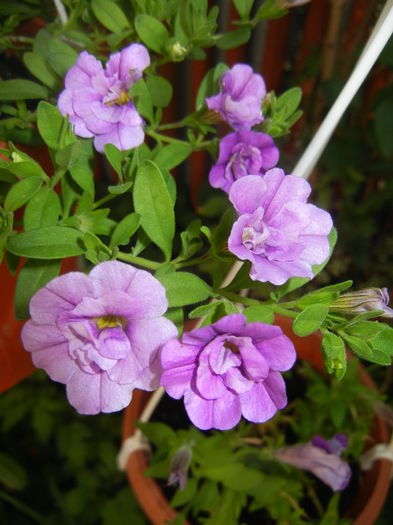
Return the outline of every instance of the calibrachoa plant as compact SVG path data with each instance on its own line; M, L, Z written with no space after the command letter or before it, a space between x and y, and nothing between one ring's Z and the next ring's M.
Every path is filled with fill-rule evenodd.
M278 140L299 119L300 88L292 88L277 98L260 74L244 63L212 68L198 88L195 110L172 123L162 117L173 96L173 89L163 72L165 63L201 58L206 47L230 48L231 34L216 35L218 8L208 10L205 2L174 2L160 19L160 8L141 9L145 2L133 2L132 24L117 3L93 1L84 14L88 36L63 24L59 39L52 27L40 30L25 57L26 67L46 85L23 80L0 84L0 99L6 100L11 88L19 89L17 111L26 113L11 122L16 130L27 123L49 150L52 163L49 173L10 140L1 167L0 249L12 272L21 262L15 294L15 316L26 321L20 336L36 367L44 369L52 380L65 384L68 401L82 415L120 411L130 403L135 388L152 392L161 385L172 399L182 399L192 430L175 433L152 423L140 426L156 447L159 460L165 455L165 476L188 496L176 496L192 510L192 499L211 501L197 510L210 513L209 523L232 523L249 499L250 511L263 507L278 523L309 523L316 512L318 524L323 513L312 478L301 471L309 471L336 492L346 489L352 475L348 460L360 457L362 440L369 425L373 395L360 384L354 364L347 367L347 350L366 361L383 366L390 365L393 352L393 330L377 317L392 317L387 289L350 290L350 280L319 288L306 285L326 266L338 236L329 213L308 201L312 189L307 181L282 170ZM335 391L343 393L339 416L324 404L329 398L329 382L296 362L296 349L288 335L284 335L277 314L292 319L292 332L301 338L320 330L322 337L322 357ZM193 210L185 200L184 167L198 150L210 152L211 166L205 175L211 190L205 202ZM241 21L246 37L259 21L283 12L283 2L265 2L250 19L252 2L235 2ZM360 394L364 403L365 417L341 417ZM300 382L310 405L293 399L285 383ZM103 41L98 29L89 34L95 20L112 32L115 19L122 28ZM61 260L80 256L76 271L61 273ZM315 510L303 521L300 503L307 495ZM229 521L216 521L219 508L228 508ZM28 110L22 98L41 99L35 108ZM339 520L337 497L326 505ZM326 394L313 397L311 386L318 382L319 391ZM107 166L102 178L93 168L99 164ZM313 428L306 428L306 414L313 414ZM190 328L184 329L186 319L200 319ZM286 504L276 504L279 494L285 494ZM278 488L265 497L263 492L269 486ZM257 460L250 470L248 456ZM172 169L179 168L176 184Z

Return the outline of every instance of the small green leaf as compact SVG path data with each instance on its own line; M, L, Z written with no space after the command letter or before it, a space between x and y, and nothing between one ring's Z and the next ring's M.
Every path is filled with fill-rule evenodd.
M108 192L111 194L118 195L123 194L130 190L131 186L132 188L133 183L132 181L128 181L128 182L114 186L108 186Z
M49 41L49 49L48 58L49 64L53 69L57 73L61 76L64 76L67 72L75 63L78 57L78 53L71 47L62 41L58 38L51 37ZM39 97L42 98L48 98L46 97Z
M234 4L238 13L239 14L241 18L247 18L249 15L251 11L254 1L255 0L234 0Z
M163 177L157 165L151 161L145 161L138 169L134 184L134 190L133 195L135 211L141 216L141 226L148 236L164 253L166 260L169 260L172 252L172 243L175 231L175 219L172 201L167 188Z
M120 178L122 175L122 156L120 151L117 147L112 144L108 143L109 144L105 144L104 148L105 154L110 164Z
M241 46L246 43L250 39L251 33L250 29L246 28L241 28L234 31L228 32L223 34L220 38L216 40L216 46L220 49L226 50Z
M59 80L59 78L49 65L45 58L38 54L33 52L24 52L23 59L24 63L29 71L37 78L45 84L51 89L55 88Z
M47 88L30 80L20 79L13 79L9 80L0 81L0 100L9 101L33 99L44 99L48 98L48 92Z
M93 199L95 194L94 173L94 153L91 140L84 140L80 143L81 147L79 157L76 162L69 166L69 172L73 180L81 189L88 193Z
M14 235L9 239L8 248L11 253L21 256L34 259L55 259L80 255L84 253L84 247L82 243L82 233L77 230L60 226L53 226L32 230Z
M28 482L27 474L24 468L10 456L0 451L0 483L8 489L13 490L23 490Z
M24 229L26 231L41 227L52 226L56 225L59 216L61 212L61 205L59 197L53 189L46 187L41 189L31 198L26 207L23 219Z
M159 108L163 108L167 106L170 102L172 97L173 92L172 85L163 77L156 75L149 75L146 80L147 88L150 93L153 105Z
M4 204L4 208L5 212L15 211L17 209L21 207L31 198L37 193L41 186L43 182L41 178L37 177L29 177L19 181L13 186L11 188L6 197Z
M154 120L153 105L150 93L143 78L141 78L131 87L130 91L130 95L132 98L137 110L143 117L147 118L150 122Z
M111 248L115 246L128 244L132 235L136 232L139 226L141 221L141 217L136 213L132 213L127 215L118 223L113 232L112 237L110 243Z
M204 104L205 98L210 96L216 94L219 90L218 82L222 75L228 70L228 66L224 63L218 63L214 68L208 71L208 72L204 77L199 87L196 98L195 106L198 111Z
M69 169L73 165L77 163L80 159L81 151L81 141L77 141L71 144L56 152L55 157L56 164L65 169Z
M293 87L282 94L277 100L274 108L278 111L283 111L284 119L288 118L290 116L295 112L299 105L301 101L302 97L302 92L301 88L297 87Z
M192 150L191 146L188 144L170 144L166 146L161 148L160 148L154 157L154 161L161 169L165 169L170 170L180 164L191 154Z
M324 304L314 304L305 308L294 320L292 326L293 332L297 335L301 337L306 336L311 334L319 329L326 318L328 314L329 310L328 306Z
M322 349L322 356L326 368L330 374L335 373L340 380L345 375L346 367L346 356L345 345L343 339L332 333L327 330L323 330Z
M177 307L204 301L210 296L211 291L208 285L201 279L195 275L187 272L172 272L159 277L159 279L166 289L166 294L168 301L169 307Z
M141 40L151 49L157 53L161 53L165 49L165 45L169 37L168 31L160 21L152 16L145 14L141 14L136 16L134 23L136 31Z
M46 102L42 101L38 104L37 115L37 123L39 132L42 138L49 147L56 150L69 145L75 142L76 138L72 131L71 126L65 121L58 108Z
M244 310L244 314L247 318L247 322L261 322L269 324L273 324L274 320L274 312L272 308L266 305L257 305L248 307Z
M373 355L372 349L370 345L365 341L359 337L339 332L343 338L352 351L359 357L367 360L371 360Z
M91 4L92 9L96 17L103 26L109 30L114 33L119 33L124 30L131 28L125 15L119 6L115 3L110 0L93 0Z
M215 312L215 310L223 303L220 301L215 301L204 305L202 305L192 310L188 315L189 319L195 319L199 318L204 317Z
M61 263L61 259L49 260L39 260L28 260L19 272L15 290L15 317L20 320L23 320L29 317L29 303L31 298L39 289L43 287L51 280L59 274Z

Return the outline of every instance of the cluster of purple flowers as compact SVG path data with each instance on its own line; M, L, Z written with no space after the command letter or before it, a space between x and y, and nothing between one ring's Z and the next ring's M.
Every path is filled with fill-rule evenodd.
M56 278L35 294L30 303L31 318L22 329L22 341L37 367L44 368L52 379L65 384L69 401L82 415L116 411L128 406L134 387L152 391L161 384L174 399L184 398L185 407L192 422L201 429L231 429L243 417L252 422L264 423L287 404L285 384L281 374L292 367L296 359L294 346L279 327L257 322L247 324L245 315L237 314L224 317L214 324L185 333L178 339L176 326L164 317L168 304L163 286L150 273L116 261L100 263L88 274L73 272ZM302 179L287 175L276 166L280 155L271 137L251 128L263 121L262 100L266 93L264 80L247 65L238 64L224 74L220 81L220 93L206 100L209 109L217 112L235 130L221 140L218 160L209 173L211 185L226 191L239 216L228 239L228 249L240 259L252 261L251 278L279 285L294 276L313 277L312 265L322 263L329 254L328 235L332 227L331 215L307 202L311 186ZM110 143L122 150L138 146L144 141L143 123L129 96L129 90L151 61L146 48L139 44L132 44L109 58L105 70L95 57L84 51L66 75L65 87L57 103L63 115L68 114L76 134L82 137L94 137L95 148L102 153L105 144ZM324 474L333 490L343 488L348 479L348 471L337 463L339 456L316 442L277 451L278 459L319 473L326 454L332 466ZM302 454L308 458L309 463L300 465Z
M306 202L312 187L304 180L284 173L281 169L275 167L279 158L279 152L270 136L250 128L263 121L262 110L262 100L266 93L263 78L246 65L239 63L220 78L220 94L206 99L207 106L218 113L236 131L224 137L220 143L219 156L209 175L210 184L227 192L239 216L228 239L228 250L242 260L249 260L252 264L250 276L254 280L281 285L292 277L313 277L312 266L324 262L329 255L330 248L327 236L332 228L332 220L328 213Z

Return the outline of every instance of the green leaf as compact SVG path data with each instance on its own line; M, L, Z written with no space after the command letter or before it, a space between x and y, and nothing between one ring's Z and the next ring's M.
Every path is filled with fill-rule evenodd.
M81 149L81 142L77 141L56 152L55 158L56 164L65 169L69 169L73 165L77 163L80 159Z
M367 360L371 360L373 355L372 349L370 345L362 339L358 337L343 333L340 330L340 334L343 338L352 351L359 357Z
M255 0L234 0L234 4L238 13L239 14L241 18L248 18L252 8L254 1Z
M27 68L30 72L32 74L50 88L53 89L55 88L59 80L58 76L56 74L49 65L45 59L45 58L38 54L33 52L25 52L23 56L23 61Z
M114 33L119 33L124 30L131 28L125 15L119 6L115 3L110 0L92 0L91 6L95 16L103 26L109 30Z
M67 72L75 63L78 57L78 53L71 47L63 42L58 38L54 38L54 37L49 40L49 49L48 58L49 64L53 69L57 73L61 76L64 76ZM46 97L39 97L42 98L48 98Z
M59 274L61 263L61 259L49 260L28 260L19 272L15 290L15 317L20 320L23 320L29 317L29 303L31 298L39 289L43 287L51 280Z
M110 243L111 248L115 246L128 244L132 235L136 232L139 226L141 221L141 217L136 213L132 213L127 215L118 223L113 232L112 237Z
M223 303L220 301L215 301L204 305L202 305L192 310L188 315L189 319L194 319L207 316L207 315L212 314L216 311L216 309Z
M204 77L199 87L196 98L195 106L198 111L204 104L205 98L215 94L219 91L219 87L218 82L222 75L228 70L228 66L224 63L218 63L213 69L209 70L207 74Z
M309 335L318 330L328 315L329 309L328 305L322 304L314 304L305 308L294 320L292 326L293 332L297 335L301 337Z
M265 0L258 10L253 20L254 23L264 20L268 20L276 18L279 18L287 13L287 9L284 8L282 2L277 0Z
M120 178L122 175L122 156L120 151L117 147L112 144L109 143L104 145L104 148L105 154L110 164Z
M322 356L326 368L330 374L335 373L340 380L345 375L346 367L346 356L345 345L343 339L332 333L327 330L323 330L322 349Z
M5 80L0 83L0 100L9 101L33 99L44 99L48 98L48 92L47 88L30 80L18 79L13 79L9 80Z
M187 272L174 272L159 276L159 279L166 289L166 294L168 301L169 307L178 307L204 301L210 296L211 291L208 285L201 279L195 275Z
M130 190L131 186L132 188L133 183L132 181L128 181L128 182L114 186L108 186L108 192L111 194L118 195L123 194Z
M340 292L344 291L351 287L354 281L349 280L341 283L336 283L336 284L327 286L311 292L307 294L298 300L296 304L301 308L303 308L311 304L318 303L322 303L330 305L339 297Z
M24 230L26 231L41 227L52 226L56 225L59 216L61 212L61 205L59 197L53 189L46 187L41 189L31 198L26 207L23 219Z
M163 177L157 165L151 161L146 161L139 166L135 179L133 197L135 210L141 217L141 225L148 236L164 253L166 260L169 260L172 252L172 243L175 231L175 218L172 201L167 188Z
M296 110L301 102L302 96L302 92L301 88L297 87L293 87L281 95L277 100L274 108L278 111L283 111L283 118L285 119L292 115Z
M141 78L130 88L130 95L138 111L143 117L147 118L150 122L154 120L153 105L150 93L147 88L146 84L143 78Z
M24 468L16 461L12 457L7 454L0 452L0 483L8 489L13 490L23 490L28 482L27 474Z
M56 150L69 145L75 142L76 138L69 123L67 123L59 111L58 108L46 102L42 101L38 104L37 113L37 124L40 135L46 144L51 148Z
M134 23L136 31L142 42L155 52L160 53L165 50L165 45L169 37L168 31L161 22L152 16L145 14L141 14L136 16Z
M156 75L149 75L146 80L147 88L150 93L153 105L159 108L163 108L167 106L170 102L172 97L173 92L172 85L164 77Z
M273 324L274 320L274 312L272 308L266 305L257 305L248 307L244 310L244 314L247 318L247 322L261 322L269 324Z
M216 40L216 46L220 49L225 50L235 48L247 43L250 38L251 34L250 29L246 28L241 28L234 31L228 32L224 34Z
M95 159L93 150L92 141L88 140L83 140L81 143L81 149L79 157L77 161L69 167L69 172L73 180L79 187L90 195L94 199L95 192L94 175L94 163Z
M183 505L191 501L194 497L196 493L198 484L198 480L195 478L191 478L187 480L184 490L178 489L173 497L171 501L171 507L178 507Z
M13 161L7 164L7 169L11 172L19 177L29 178L34 177L43 179L47 179L48 177L39 164L28 156L23 154L23 155L19 152L13 152L11 156Z
M41 186L43 182L41 178L32 176L21 180L12 186L5 199L4 204L4 208L5 212L15 211L17 209L21 207L32 197L37 193Z
M161 148L160 148L154 157L154 161L161 169L165 169L170 170L180 164L190 155L192 151L192 147L188 144L170 144L166 146Z
M17 234L9 239L8 248L11 253L29 258L38 259L55 259L80 255L84 253L84 247L82 243L82 233L74 229L60 226L53 226L32 230Z

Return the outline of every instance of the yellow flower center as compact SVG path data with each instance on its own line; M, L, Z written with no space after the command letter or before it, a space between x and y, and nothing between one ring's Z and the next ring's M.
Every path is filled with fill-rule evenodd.
M127 321L124 317L120 316L110 315L111 314L95 318L96 323L98 330L102 330L106 328L114 328L118 326L119 326L123 329L124 329L127 323Z
M120 97L119 97L116 99L109 101L105 103L107 106L111 106L116 105L121 106L126 104L130 102L130 97L127 91L122 91Z

